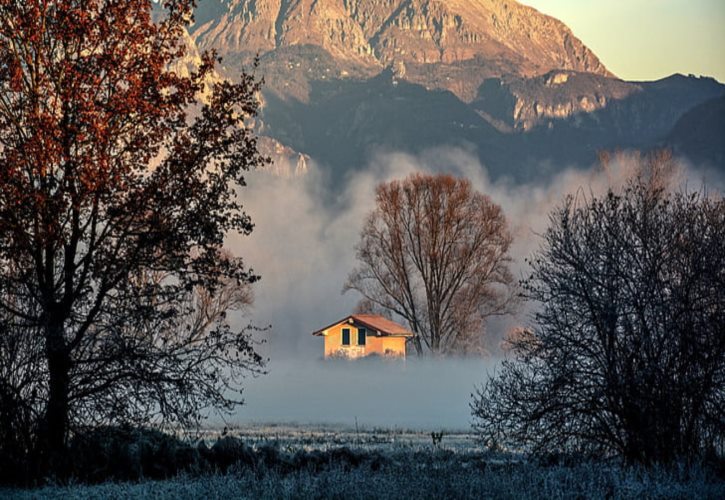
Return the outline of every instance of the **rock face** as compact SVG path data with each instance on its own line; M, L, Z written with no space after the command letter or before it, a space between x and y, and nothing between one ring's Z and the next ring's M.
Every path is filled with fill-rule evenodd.
M182 38L186 48L186 53L184 57L176 60L171 69L184 77L189 77L192 73L197 72L203 63L200 53L193 38L185 31ZM214 84L220 82L222 78L215 69L206 78L204 84L204 88L199 97L204 103L208 102L212 92L212 88Z
M300 45L317 45L328 51L333 57L371 64L375 62L372 51L360 25L348 15L345 2L341 0L209 0L197 13L197 22L194 34L201 48L215 48L222 56L244 54L265 53L279 48Z
M363 22L369 19L380 26L371 41L375 54L384 65L399 58L412 63L455 63L480 57L493 60L499 59L521 61L523 74L532 74L555 68L591 72L606 75L610 74L593 53L578 40L564 24L529 7L507 0L417 0L390 2L395 6L388 18L381 23L379 17L375 17L376 6L382 2L360 0L352 4L362 4L360 11L374 13L357 17Z
M270 137L261 136L258 143L258 147L261 154L272 158L272 163L265 169L277 176L286 178L302 176L308 173L308 163L310 159L307 155L297 152L291 148Z
M251 56L258 53L262 55L291 47L314 46L325 50L339 67L337 73L356 71L372 76L384 67L406 65L408 80L428 87L449 89L465 100L471 100L484 78L504 75L535 76L557 68L612 76L593 53L562 23L531 8L509 0L204 0L198 9L192 34L201 49L214 48L231 63L248 62Z
M643 90L643 85L589 73L582 73L570 71L555 70L540 76L532 78L494 78L484 81L479 89L477 98L472 102L472 106L502 131L518 130L527 131L547 121L567 119L575 115L590 113L603 109L610 103L628 98Z

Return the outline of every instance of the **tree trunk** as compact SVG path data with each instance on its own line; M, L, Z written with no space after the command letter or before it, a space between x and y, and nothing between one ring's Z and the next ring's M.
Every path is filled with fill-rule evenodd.
M63 326L53 325L48 328L46 344L46 353L48 365L49 385L48 403L47 403L39 446L48 461L47 465L52 466L59 464L58 459L62 457L65 450L68 427L70 373L71 361L63 333Z
M414 322L409 322L414 335L412 339L412 344L414 345L417 357L422 357L423 353L423 350L420 338L420 334L416 325Z
M66 355L60 354L49 357L49 398L45 417L47 429L47 444L50 450L55 451L62 451L65 445L68 417L69 360Z
M420 339L418 335L417 334L414 338L414 344L416 349L416 353L418 357L422 357L423 355L423 350L422 345Z

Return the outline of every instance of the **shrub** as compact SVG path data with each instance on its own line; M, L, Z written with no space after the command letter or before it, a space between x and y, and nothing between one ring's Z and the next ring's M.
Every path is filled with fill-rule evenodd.
M475 428L487 444L497 443L541 454L561 452L601 456L618 456L630 463L663 463L703 459L710 449L722 452L723 412L725 405L725 203L721 196L667 192L637 177L621 193L610 191L605 197L583 200L571 197L554 212L541 249L532 260L532 275L524 284L528 297L538 303L535 329L511 340L513 358L504 360L501 371L476 393L472 406Z

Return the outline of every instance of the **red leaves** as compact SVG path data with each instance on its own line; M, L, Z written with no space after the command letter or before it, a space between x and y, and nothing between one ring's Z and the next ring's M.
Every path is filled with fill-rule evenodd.
M186 49L181 37L192 6L191 0L166 1L167 16L162 21L152 22L150 0L36 0L0 2L0 220L10 207L22 207L22 213L14 211L16 233L0 231L0 258L38 258L36 245L40 240L61 247L68 244L70 232L78 239L88 237L85 232L109 226L124 233L114 235L122 249L93 265L110 267L109 275L158 255L183 254L189 244L213 248L228 230L249 232L252 225L231 193L230 182L242 182L242 172L264 162L242 120L256 112L258 84L245 74L240 84L225 83L193 127L187 121L187 112L214 64L214 54L205 54L201 69L187 78L168 69ZM40 221L35 239L23 240L25 246L3 256L6 241L18 241L32 221ZM153 220L162 220L166 231L160 236L141 212L142 207L157 207ZM46 269L57 270L59 265L52 263ZM112 262L113 258L130 259L123 262ZM206 169L214 164L213 175Z
M21 92L23 85L23 71L22 67L17 59L12 59L8 67L8 78L10 90L14 92Z
M109 191L116 185L126 185L124 179L155 155L162 144L179 124L185 109L193 100L198 83L171 73L167 69L178 53L177 43L159 35L181 30L178 20L156 25L151 21L149 0L30 0L6 3L0 11L0 85L5 105L0 107L0 125L6 160L12 160L12 171L23 171L28 182L48 177L65 179L53 188L69 186L82 192ZM188 7L189 1L172 2L177 10Z
M171 214L189 212L189 221L175 220L175 224L189 228L187 238L219 240L218 234L234 228L247 232L251 227L244 217L233 216L238 208L226 192L229 180L241 181L241 172L263 162L240 119L256 113L256 82L244 76L241 85L225 84L197 126L189 127L186 113L214 65L214 54L205 54L200 69L187 78L168 69L186 49L181 37L192 6L191 0L166 1L167 17L157 22L152 21L150 0L29 0L0 3L0 181L0 208L27 204L28 214L57 222L57 227L71 227L73 218L90 216L85 211L101 202L114 206L106 213L132 218L138 206L167 203ZM209 215L185 205L186 200L198 195L203 200L192 206L219 212L204 222L204 230L192 227ZM213 177L205 174L208 163L218 168ZM53 232L59 239L64 237L61 230ZM152 158L157 162L149 169Z

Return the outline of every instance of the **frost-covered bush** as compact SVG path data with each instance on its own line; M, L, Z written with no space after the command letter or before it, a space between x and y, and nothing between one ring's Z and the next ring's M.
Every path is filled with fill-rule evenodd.
M63 480L69 485L25 491L0 490L0 497L45 498L306 498L653 498L725 498L724 476L715 470L695 467L660 469L627 468L607 462L585 462L574 456L551 456L541 461L526 461L519 455L489 452L482 449L470 434L450 434L441 446L432 446L428 434L422 432L379 430L355 432L271 428L261 432L248 429L240 435L205 435L211 446L202 441L195 445L154 430L110 428L87 432L84 441L73 442L75 477ZM313 449L304 444L303 435L318 431L321 436ZM79 483L108 481L102 485L90 486ZM369 436L378 436L373 445Z
M172 477L183 471L189 472L200 469L207 469L197 449L174 437L157 430L125 427L105 427L87 431L74 437L69 448L69 462L72 468L70 474L74 479L90 482L113 480L135 480L145 478L159 479Z
M725 405L725 202L722 197L696 193L670 193L638 176L622 190L589 199L569 197L552 215L540 249L531 260L531 274L523 284L526 296L537 304L534 328L508 340L511 355L476 394L471 405L475 429L488 445L522 449L537 454L562 452L601 457L618 456L630 463L650 464L719 459L723 452L723 409Z
M256 457L252 449L245 445L241 439L233 436L224 436L213 445L210 450L204 450L203 455L207 461L215 466L220 470L225 471L234 464L250 466L256 464Z
M387 458L376 450L353 449L344 446L321 450L312 450L289 448L283 450L278 443L258 444L252 447L237 436L224 436L216 440L210 448L203 440L195 446L191 443L157 430L126 427L104 427L89 430L74 437L69 447L67 475L52 477L53 481L62 483L67 482L96 483L106 481L132 481L170 478L183 474L194 476L233 472L242 473L249 471L271 471L281 474L290 474L300 472L315 473L338 468L348 472L364 466L378 471L388 463Z

